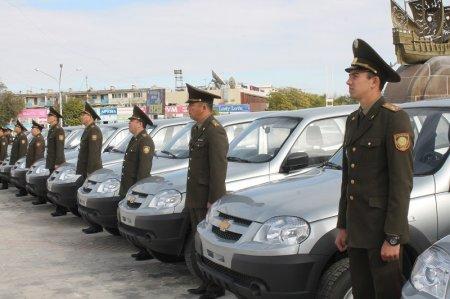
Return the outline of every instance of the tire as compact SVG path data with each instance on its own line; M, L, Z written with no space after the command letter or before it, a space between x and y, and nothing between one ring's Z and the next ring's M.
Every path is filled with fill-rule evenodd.
M78 210L78 207L71 207L73 208L69 208L69 211L73 214L78 217L81 217L81 215Z
M184 257L182 256L170 255L154 251L150 251L151 255L158 260L164 263L175 263L180 262L184 260Z
M120 232L118 228L108 228L104 227L104 230L111 234L112 235L116 236L120 236Z
M347 293L351 290L351 280L349 266L349 258L344 258L335 263L328 268L323 275L321 279L319 284L319 288L317 294L317 299L336 299L353 298L351 292Z
M197 261L195 247L195 242L193 234L189 234L189 238L188 236L185 246L184 253L184 259L190 273L195 276L199 278L203 277L202 276L201 272L197 264Z

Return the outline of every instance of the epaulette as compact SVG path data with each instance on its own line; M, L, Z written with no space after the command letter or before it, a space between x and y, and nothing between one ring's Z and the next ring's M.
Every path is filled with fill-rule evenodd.
M211 124L215 127L221 126L220 125L214 118L211 122Z
M387 102L382 105L382 107L383 107L391 111L396 112L401 110L402 109L398 106L391 103L387 103Z

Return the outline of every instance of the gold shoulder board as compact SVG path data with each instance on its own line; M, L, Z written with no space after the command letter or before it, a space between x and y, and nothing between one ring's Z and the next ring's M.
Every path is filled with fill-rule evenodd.
M398 106L391 103L385 103L381 106L383 107L394 112L396 112L402 109Z

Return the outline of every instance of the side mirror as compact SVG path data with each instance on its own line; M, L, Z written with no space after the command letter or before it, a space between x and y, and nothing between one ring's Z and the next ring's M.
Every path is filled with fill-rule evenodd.
M282 170L285 172L290 172L290 171L299 169L307 167L309 164L309 157L307 153L303 152L295 152L297 153L292 153L287 157L285 162L283 166L282 165Z
M104 152L111 152L111 151L113 148L114 147L110 145L108 146L104 149Z

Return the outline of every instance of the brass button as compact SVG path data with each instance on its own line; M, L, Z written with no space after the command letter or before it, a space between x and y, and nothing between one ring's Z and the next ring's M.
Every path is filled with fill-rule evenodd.
M356 151L356 147L353 147L352 150L354 153Z
M351 194L349 197L350 200L354 200L354 198Z
M351 168L355 168L355 164L353 162L351 165Z
M371 146L371 142L368 142L368 146Z
M350 181L352 185L356 183L355 182L353 179Z

